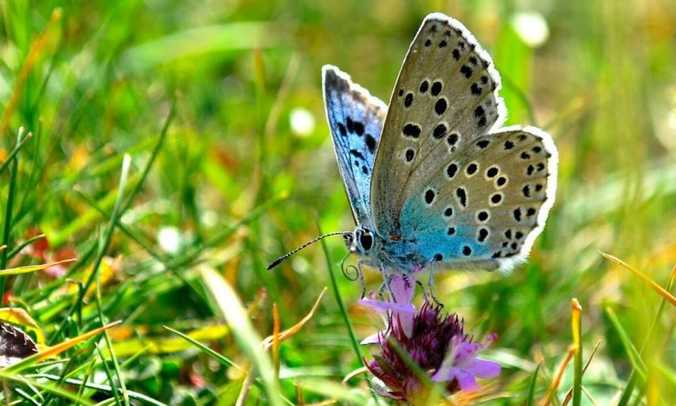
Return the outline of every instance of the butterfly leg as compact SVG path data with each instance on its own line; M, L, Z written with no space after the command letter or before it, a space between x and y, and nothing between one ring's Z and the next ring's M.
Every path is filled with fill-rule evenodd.
M378 293L378 295L381 300L385 300L385 295L388 294L393 301L394 297L390 285L393 275L392 273L381 267L381 272L383 276L383 282L380 286Z
M432 301L437 305L443 307L443 304L438 300L434 294L434 273L432 269L428 269L428 277L427 286L423 288L424 297L426 301Z

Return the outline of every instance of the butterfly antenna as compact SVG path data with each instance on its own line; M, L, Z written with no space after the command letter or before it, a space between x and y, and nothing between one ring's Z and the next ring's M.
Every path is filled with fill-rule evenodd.
M307 242L293 250L279 257L273 261L267 266L267 270L270 270L274 268L291 256L302 250L307 247L325 238L339 235L343 236L350 233L348 232L333 232L331 233L323 234Z

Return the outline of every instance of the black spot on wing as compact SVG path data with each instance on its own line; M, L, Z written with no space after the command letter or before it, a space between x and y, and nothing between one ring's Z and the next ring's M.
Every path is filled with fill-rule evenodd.
M351 149L350 151L350 155L351 154L357 158L363 160L365 159L362 153L359 151L355 149Z
M404 135L413 138L418 138L420 135L421 131L422 131L420 126L414 123L408 123L403 127L402 131Z
M341 123L337 123L337 124L339 131L340 135L344 137L347 136L347 132L345 126Z
M354 129L355 133L359 136L361 136L364 134L365 128L363 123L358 121L355 121L354 124Z
M349 117L347 117L346 122L347 130L352 133L355 132L353 120Z
M448 104L448 103L445 98L441 97L443 98L438 99L434 107L436 114L441 115L446 111Z
M372 155L375 151L377 143L374 137L370 134L366 134L365 140L368 150Z
M434 96L438 96L440 93L442 89L443 85L441 81L435 81L432 85L431 90L431 94Z

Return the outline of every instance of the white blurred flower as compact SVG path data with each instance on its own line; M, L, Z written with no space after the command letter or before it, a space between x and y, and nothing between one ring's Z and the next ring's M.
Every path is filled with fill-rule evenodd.
M549 35L549 30L547 22L543 15L535 11L522 11L524 12L519 12L514 15L511 22L514 29L524 43L533 48L538 47L545 43Z
M158 243L162 250L168 253L174 254L177 253L181 245L181 240L180 231L176 227L170 226L162 226L159 230L157 236Z
M207 227L211 227L216 225L218 221L219 217L217 213L215 211L211 210L204 210L202 213L201 220L202 224Z
M311 112L306 109L302 108L294 108L291 112L289 117L290 121L290 125L292 130L296 135L301 136L307 136L311 134L314 130L315 126L315 119Z
M673 152L676 152L676 83L666 87L663 97L655 98L652 103L652 115L655 123L656 135L662 144Z

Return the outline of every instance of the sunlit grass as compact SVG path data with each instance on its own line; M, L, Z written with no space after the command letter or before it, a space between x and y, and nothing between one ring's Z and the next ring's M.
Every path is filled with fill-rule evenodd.
M489 356L503 365L503 374L479 393L454 397L455 403L528 404L670 404L676 400L673 306L676 256L676 109L676 6L669 1L586 2L518 3L496 1L416 2L145 2L30 2L19 0L0 2L0 292L4 294L0 317L35 337L42 351L53 352L0 371L0 400L30 404L135 404L207 404L308 403L336 400L347 404L388 403L373 393L364 374L352 376L372 354L357 342L380 327L379 322L356 305L362 288L337 272L346 248L337 240L302 251L271 273L264 269L270 260L316 235L318 230L341 231L353 226L325 123L320 88L320 65L334 63L386 101L411 38L425 13L439 10L462 20L490 50L502 75L510 123L539 124L552 134L560 151L559 196L529 261L510 274L454 272L437 276L436 293L448 310L463 315L469 331L500 335ZM549 34L536 42L523 23L544 22ZM367 289L377 289L382 279L376 272L365 272ZM171 248L160 241L161 229L176 230ZM287 336L285 326L300 326Z

